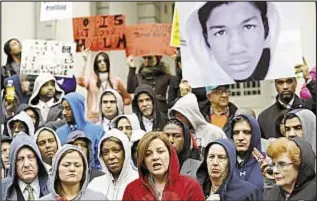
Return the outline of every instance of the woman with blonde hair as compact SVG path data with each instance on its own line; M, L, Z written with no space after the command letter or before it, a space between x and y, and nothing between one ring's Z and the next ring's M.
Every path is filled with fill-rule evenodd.
M123 201L142 200L204 200L203 192L197 181L187 176L181 175L179 173L179 163L175 149L171 145L163 132L149 132L139 142L137 149L137 162L139 174L139 178L128 185L124 192Z

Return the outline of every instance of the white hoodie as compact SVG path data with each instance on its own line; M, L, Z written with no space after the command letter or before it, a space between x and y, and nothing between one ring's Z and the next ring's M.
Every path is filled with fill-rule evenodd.
M10 127L10 124L15 121L17 121L17 120L25 123L28 128L29 133L28 133L33 139L34 137L35 128L32 120L30 116L28 116L26 112L22 111L20 113L16 115L11 119L8 121L7 125L7 129L10 136L13 137L13 132Z
M180 98L168 112L168 114L169 118L173 117L175 112L176 111L180 113L188 119L192 126L197 137L199 136L202 137L203 141L203 146L204 148L207 144L220 138L227 138L226 135L222 129L207 122L202 115L199 109L199 108L196 96L192 93L188 93L188 94Z
M127 185L133 181L138 178L138 172L132 169L130 164L131 158L131 151L128 138L124 133L117 129L110 129L104 137L99 141L98 150L98 158L103 168L103 170L106 174L95 178L89 183L88 188L97 192L101 192L110 200L122 200L125 189ZM102 142L106 139L110 137L114 137L118 138L121 142L123 146L125 153L125 157L122 169L120 174L116 182L113 182L114 178L107 168L102 157L101 148Z
M193 4L188 14L180 8L180 17L185 17L184 21L183 30L181 27L182 42L181 46L183 62L187 64L183 66L183 78L189 81L193 86L191 87L200 87L205 86L226 84L235 83L235 82L219 65L213 55L210 55L208 47L202 34L202 28L198 16L198 10L207 3L205 2L185 2L177 4L180 7L187 8L189 4ZM273 2L267 2L268 7L267 12L269 28L269 32L265 46L265 48L270 48L270 64L272 64L274 59L273 58L277 44L278 37L280 32L280 20L279 12L276 6ZM274 73L272 68L269 68L266 78L271 78Z

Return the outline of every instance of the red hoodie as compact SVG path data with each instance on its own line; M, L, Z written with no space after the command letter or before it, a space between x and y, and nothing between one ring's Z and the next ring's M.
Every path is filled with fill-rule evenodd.
M195 180L187 176L179 174L179 163L175 149L172 146L171 150L172 150L170 161L168 181L165 186L163 194L162 200L166 200L170 201L172 200L204 201L205 199L201 188L199 183ZM130 183L126 188L123 197L123 201L137 201L144 200L151 201L157 200L155 190L151 186L148 181L148 176L141 172L139 168L139 172L140 178Z

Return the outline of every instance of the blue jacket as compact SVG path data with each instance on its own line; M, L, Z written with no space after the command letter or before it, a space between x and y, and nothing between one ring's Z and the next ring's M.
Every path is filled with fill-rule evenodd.
M37 158L39 171L38 173L38 177L40 186L40 191L42 196L49 194L49 176L47 172L44 164L42 160L40 152L33 138L22 132L20 132L13 140L10 147L9 157L10 159L10 165L9 174L6 178L2 180L2 191L1 196L2 194L2 200L18 200L17 193L15 186L19 184L17 179L15 163L17 154L19 150L23 147L27 146L33 150Z
M101 169L101 166L98 160L97 154L98 150L98 145L99 141L103 135L104 133L103 127L90 123L89 122L85 120L85 100L84 96L83 96L77 92L71 92L63 97L62 101L65 100L67 101L72 111L75 122L75 130L80 130L85 131L83 132L87 134L87 136L91 141L93 145L93 152L94 158L92 167L95 168ZM66 144L67 142L68 136L71 131L73 131L69 124L67 123L59 128L55 131L60 139L62 145Z
M239 164L237 161L237 167L236 169L237 175L241 179L249 182L255 185L262 193L264 190L264 181L259 164L252 154L253 148L256 147L265 157L265 153L262 152L261 143L261 134L259 125L257 121L254 117L247 115L237 115L247 118L252 131L250 144L247 155L244 161ZM230 128L230 134L229 138L233 140L233 129L234 123L231 123Z
M220 195L220 200L223 201L235 200L244 201L252 201L250 200L256 201L263 200L263 196L260 190L253 185L252 183L239 179L237 175L236 166L236 150L234 145L232 141L228 139L219 139L210 143L206 146L204 156L204 160L198 169L197 174L197 178L203 190L204 194L206 198L210 196L211 181L208 174L207 164L206 160L209 149L213 144L218 144L222 146L226 151L229 162L229 171L227 177L215 193Z

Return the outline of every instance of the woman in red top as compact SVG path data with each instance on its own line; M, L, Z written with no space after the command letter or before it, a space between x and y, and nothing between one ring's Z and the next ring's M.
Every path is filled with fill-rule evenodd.
M162 132L148 132L140 141L137 149L139 178L130 183L126 188L123 197L123 201L146 200L181 200L183 201L188 200L192 201L193 200L199 201L205 200L202 189L197 181L187 176L181 175L179 173L179 164L176 152Z

